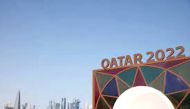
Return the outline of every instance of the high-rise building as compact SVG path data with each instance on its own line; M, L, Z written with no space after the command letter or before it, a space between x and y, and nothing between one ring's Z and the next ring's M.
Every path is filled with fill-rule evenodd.
M80 107L80 100L76 99L70 104L70 109L79 109Z
M49 104L48 108L46 109L60 109L61 106L60 103L58 103L54 101L50 101ZM32 108L35 109L35 107Z
M62 98L60 103L59 103L55 101L50 101L49 103L49 107L48 105L47 109L80 109L80 100L78 99L74 99L73 102L67 102L66 98Z
M61 100L61 109L63 109L64 108L63 103L63 97Z
M70 103L68 101L67 105L67 109L70 109Z
M66 98L62 98L61 103L61 109L66 109Z
M26 109L28 105L28 103L26 103L22 105L22 109Z
M49 103L49 109L53 109L53 104L51 100Z
M17 94L15 102L14 107L10 106L9 104L5 105L4 109L35 109L35 105L28 105L28 103L25 103L21 105L21 97L20 90Z
M60 103L55 103L55 109L60 109Z
M14 107L14 109L21 109L21 103L20 100L21 102L20 98L21 100L20 95L20 90L17 95Z

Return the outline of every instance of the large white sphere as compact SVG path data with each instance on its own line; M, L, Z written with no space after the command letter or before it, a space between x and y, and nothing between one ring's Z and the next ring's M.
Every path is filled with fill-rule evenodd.
M113 109L175 109L170 100L161 92L153 88L146 86L136 86L138 87L134 87L127 90L119 96L119 97L115 103Z

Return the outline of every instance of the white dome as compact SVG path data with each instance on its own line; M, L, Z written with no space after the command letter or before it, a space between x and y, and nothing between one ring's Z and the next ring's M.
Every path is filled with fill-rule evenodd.
M175 109L171 102L170 101L163 93L151 87L145 86L137 86L139 87L134 87L127 90L119 96L119 97L115 103L113 109Z

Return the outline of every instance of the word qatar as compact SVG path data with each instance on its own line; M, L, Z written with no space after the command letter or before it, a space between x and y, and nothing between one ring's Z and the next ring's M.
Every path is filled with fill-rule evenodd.
M174 49L175 48L167 48L166 50L160 49L155 52L151 51L146 52L146 54L148 57L148 58L146 62L147 63L152 63L162 61L174 59L181 58L185 57L184 53L185 49L183 46L178 46ZM141 53L137 53L132 56L128 55L124 56L120 56L116 58L115 57L111 58L111 62L110 60L106 58L102 60L101 65L103 69L105 69L121 67L129 66L139 64L144 64L143 59L143 55ZM175 56L173 55L176 54Z

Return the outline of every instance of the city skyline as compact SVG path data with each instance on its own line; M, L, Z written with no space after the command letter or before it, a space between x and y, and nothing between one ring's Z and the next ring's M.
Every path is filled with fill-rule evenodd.
M128 55L132 55L136 53L146 54L147 51L154 51L158 49L174 48L175 47L181 45L185 47L185 54L190 57L190 48L189 44L190 38L190 12L190 0L160 0L156 1L150 0L87 0L0 0L0 75L0 107L3 108L5 103L8 102L14 103L15 97L18 90L21 90L23 98L20 100L36 105L40 109L46 109L48 104L49 100L59 101L61 97L65 97L70 100L74 98L80 98L82 107L86 103L92 104L92 70L101 68L101 59Z
M71 101L67 101L69 100L66 98L61 98L61 100L59 101L50 100L48 105L46 109L91 109L90 106L92 105L86 104L83 106L85 107L81 106L80 105L81 101L78 99L76 99L76 98ZM21 94L20 90L19 90L16 97L15 104L13 105L9 102L10 103L5 103L4 108L5 109L36 109L36 105L32 104L34 105L27 103L29 102L21 102Z

